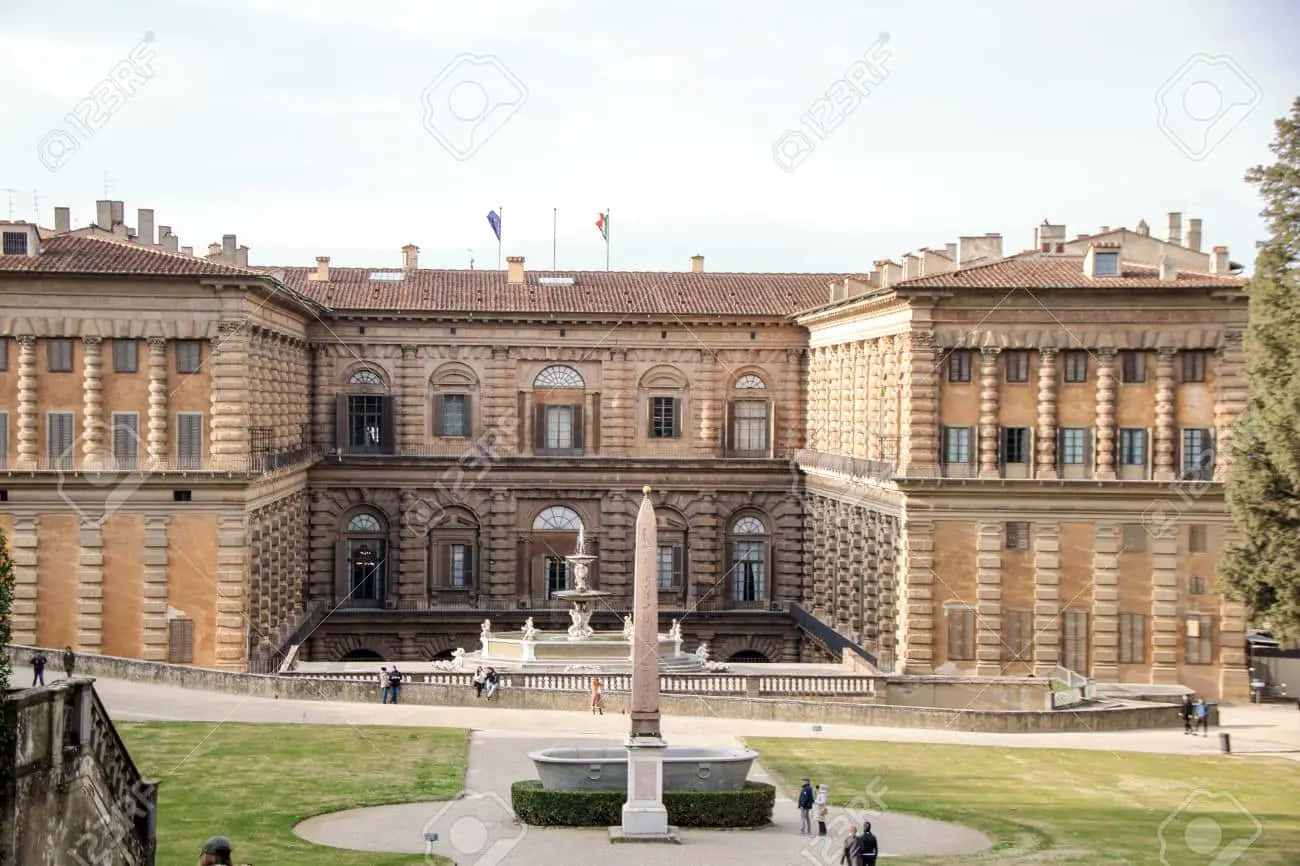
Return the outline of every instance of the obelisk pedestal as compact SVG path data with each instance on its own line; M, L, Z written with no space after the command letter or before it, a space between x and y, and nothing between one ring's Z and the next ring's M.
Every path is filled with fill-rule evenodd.
M658 631L657 524L647 485L638 514L635 531L632 681L630 708L631 729L627 745L628 760L627 775L628 783L627 800L622 807L622 827L609 828L611 841L680 842L677 828L669 826L663 800L663 757L667 746L660 732Z

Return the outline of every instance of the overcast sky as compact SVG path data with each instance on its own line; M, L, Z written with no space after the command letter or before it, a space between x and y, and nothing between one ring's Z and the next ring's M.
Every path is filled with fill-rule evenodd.
M864 271L876 259L972 233L1002 232L1007 252L1030 246L1032 227L1044 218L1066 223L1069 234L1146 220L1162 236L1169 210L1204 218L1206 245L1228 243L1235 260L1249 262L1262 229L1256 192L1241 181L1245 168L1267 158L1273 122L1300 92L1300 5L1293 2L1020 4L819 2L487 3L224 0L9 3L0 35L1 187L15 187L13 216L30 219L37 189L41 223L52 226L54 205L71 205L77 226L91 221L108 174L110 198L125 199L129 224L143 205L197 250L235 231L256 264L307 265L323 253L342 265L399 266L401 245L416 242L424 266L465 267L472 248L479 267L496 267L497 245L484 216L504 204L505 253L526 255L529 268L551 266L552 208L558 208L558 264L563 270L605 266L595 215L611 207L615 269L686 269L690 254L703 253L709 270ZM774 159L773 144L789 131L784 166ZM810 144L791 171L790 155Z

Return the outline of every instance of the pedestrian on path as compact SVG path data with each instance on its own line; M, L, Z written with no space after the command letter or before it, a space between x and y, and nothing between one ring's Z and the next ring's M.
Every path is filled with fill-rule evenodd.
M483 667L479 666L476 670L472 681L474 689L476 693L476 698L482 698L484 689L486 682L486 674Z
M70 679L73 675L76 661L76 655L70 646L66 646L62 659L66 677Z
M386 666L381 665L379 672L379 679L381 687L381 704L387 704L389 695L389 680Z
M400 688L402 684L403 676L394 664L389 670L388 679L391 701L392 704L397 704Z
M800 817L800 834L811 835L811 811L814 804L814 793L809 779L804 777L797 801Z
M48 660L46 656L42 653L38 652L31 660L33 671L33 679L32 686L40 685L45 686L44 670Z
M1184 697L1181 709L1181 714L1184 724L1184 734L1188 735L1193 733L1193 719L1194 713L1193 698L1191 694L1186 694Z
M878 853L878 846L877 839L871 831L870 821L864 820L862 833L858 838L857 843L861 866L876 866Z
M1205 701L1203 697L1200 697L1195 706L1196 730L1204 732L1204 736L1208 737L1208 722L1209 706Z
M828 808L825 804L818 806L818 836L823 837L827 836L827 826Z
M858 844L858 839L857 835L858 829L856 825L850 825L849 830L849 834L843 844L843 851L841 859L841 866L860 866L861 862L860 858L857 854Z
M232 866L232 847L229 839L223 836L213 836L203 843L198 861L198 866Z
M598 714L603 715L602 681L598 678L593 678L592 683L592 689L591 702L592 714Z

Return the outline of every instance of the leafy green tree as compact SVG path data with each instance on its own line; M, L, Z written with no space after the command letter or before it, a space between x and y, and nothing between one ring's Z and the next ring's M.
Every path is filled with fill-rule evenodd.
M1227 504L1240 538L1226 553L1222 574L1228 594L1246 604L1257 622L1284 636L1300 637L1300 290L1300 118L1300 101L1294 101L1290 115L1276 120L1276 137L1270 148L1278 161L1251 169L1245 179L1259 188L1270 235L1256 258L1255 273L1248 285L1250 319L1244 344L1250 393L1248 406L1233 435L1233 466L1226 485Z
M14 577L5 534L0 529L0 801L8 787L12 769L14 733L7 722L7 710L6 706L11 669L8 654L3 648L11 641L11 624L10 617L14 588Z

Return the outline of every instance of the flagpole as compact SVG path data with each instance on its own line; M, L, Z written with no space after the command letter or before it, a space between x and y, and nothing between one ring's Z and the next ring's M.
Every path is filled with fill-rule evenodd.
M611 230L610 225L611 221L610 210L608 206L605 215L606 265L606 270L610 271L610 242Z
M501 270L501 260L502 236L504 229L504 207L499 205L498 212L498 218L500 229L498 233L498 252L497 269Z
M557 228L557 218L558 208L553 208L553 257L552 270L557 270L557 256L556 252L557 248L556 234Z

